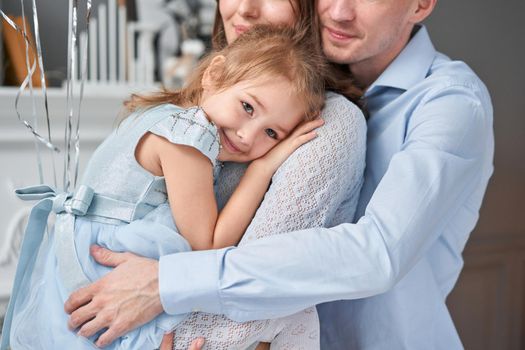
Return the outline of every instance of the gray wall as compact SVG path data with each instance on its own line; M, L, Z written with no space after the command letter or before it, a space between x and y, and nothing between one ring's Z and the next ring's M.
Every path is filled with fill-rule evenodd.
M427 21L428 26L436 48L452 57L466 61L484 81L490 90L494 107L494 121L496 140L495 172L486 197L476 235L486 237L502 233L523 236L525 225L522 220L525 210L525 159L523 155L525 151L525 89L523 85L525 81L525 27L523 23L525 12L525 0L510 0L503 2L488 0L447 0L438 2L435 11Z
M494 124L496 141L495 160L495 172L490 182L481 212L479 222L468 243L464 253L465 266L455 288L447 300L452 315L466 349L501 349L516 350L525 348L525 225L522 220L525 213L525 165L523 154L525 150L525 90L522 85L525 80L525 47L523 17L525 13L525 1L519 0L500 2L485 0L448 0L440 2L427 23L436 48L454 58L466 61L484 81L490 90L494 107Z

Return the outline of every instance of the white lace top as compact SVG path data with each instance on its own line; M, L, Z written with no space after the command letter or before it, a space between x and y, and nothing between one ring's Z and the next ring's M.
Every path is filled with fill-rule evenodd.
M319 129L317 138L299 148L280 168L275 174L263 201L239 245L267 236L319 226L332 226L345 222L353 221L364 173L366 144L366 122L360 109L340 95L328 93L325 107L322 114L325 124ZM317 314L314 307L282 319L257 321L238 323L230 320L224 316L195 312L175 329L174 349L187 349L192 340L200 336L206 338L206 349L220 349L243 348L243 344L255 344L259 341L272 342L271 349L319 349L319 328ZM246 167L242 164L228 163L223 167L217 182L217 196L219 207L223 207L237 185Z

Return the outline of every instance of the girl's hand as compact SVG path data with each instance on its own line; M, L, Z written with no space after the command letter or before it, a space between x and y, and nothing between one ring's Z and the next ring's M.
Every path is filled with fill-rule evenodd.
M160 350L170 350L174 349L174 337L176 336L175 332L170 332L172 333L165 334L160 347ZM204 345L206 339L202 338L198 338L194 340L193 340L188 349L186 350L201 350Z
M264 164L264 168L268 169L274 173L281 165L297 148L313 139L317 136L315 129L325 124L323 119L318 118L312 121L304 122L298 125L290 135L278 144L262 157L253 162Z

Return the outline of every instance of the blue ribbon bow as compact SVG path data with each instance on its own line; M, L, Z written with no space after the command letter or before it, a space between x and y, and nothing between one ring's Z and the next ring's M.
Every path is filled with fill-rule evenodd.
M69 213L78 216L82 216L86 214L92 202L94 195L93 189L82 184L77 191L73 193L59 192L47 185L37 185L18 189L14 192L19 198L26 201L31 200L38 200L39 202L32 208L22 243L14 282L11 297L5 317L2 332L2 341L0 345L0 350L7 350L10 340L10 335L13 311L21 284L24 276L33 270L36 259L46 228L49 215L52 210L57 214Z
M26 201L31 200L41 200L35 207L40 206L43 200L51 201L52 205L50 209L57 214L64 212L80 216L85 215L93 199L94 193L93 189L90 187L82 184L77 191L73 193L69 192L69 193L64 192L60 193L48 185L37 185L18 189L14 192L19 198Z

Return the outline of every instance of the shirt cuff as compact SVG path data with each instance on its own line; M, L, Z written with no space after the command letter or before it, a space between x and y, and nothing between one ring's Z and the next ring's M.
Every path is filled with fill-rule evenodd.
M161 302L165 312L172 315L193 312L204 312L216 314L221 314L222 307L218 289L219 283L219 263L220 257L224 255L224 249L220 250L213 250L185 252L161 256L159 260L159 289Z

